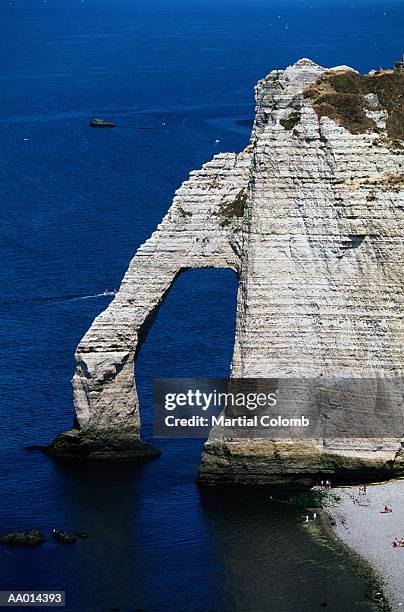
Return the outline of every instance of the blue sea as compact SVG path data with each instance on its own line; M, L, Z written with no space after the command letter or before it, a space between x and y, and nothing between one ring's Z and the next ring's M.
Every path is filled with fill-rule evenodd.
M163 305L138 358L137 378L142 406L143 438L161 447L161 458L140 467L61 466L24 446L49 443L59 432L69 429L73 418L71 386L75 347L95 316L107 306L111 297L101 295L118 287L132 255L165 215L174 192L191 171L221 151L240 151L249 141L248 120L253 118L253 86L267 73L306 56L326 66L348 64L361 71L391 66L403 51L404 2L398 0L0 0L0 335L0 532L39 527L49 539L41 548L0 550L0 589L65 590L67 612L143 611L154 612L262 612L370 610L367 585L355 565L312 525L304 524L303 509L271 501L267 492L202 490L195 483L203 440L152 440L151 392L153 377L227 377L232 353L237 283L234 273L224 270L199 270L183 273ZM66 547L48 537L52 528L88 532L89 538ZM119 126L112 130L93 130L87 125L94 116L112 120Z

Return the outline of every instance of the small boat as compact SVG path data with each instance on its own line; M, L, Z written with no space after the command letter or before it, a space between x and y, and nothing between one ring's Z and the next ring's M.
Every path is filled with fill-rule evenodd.
M90 120L89 126L91 127L100 128L113 128L117 126L114 123L110 121L97 118Z

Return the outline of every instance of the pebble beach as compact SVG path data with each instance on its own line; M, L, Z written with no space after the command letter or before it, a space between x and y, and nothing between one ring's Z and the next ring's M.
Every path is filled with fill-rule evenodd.
M370 564L384 582L385 586L385 593L394 611L404 609L404 547L393 547L392 543L395 538L404 538L404 480L398 480L384 483L368 485L366 494L359 494L359 487L341 487L333 489L335 496L341 500L334 505L327 507L325 511L329 518L333 529L337 537ZM393 511L389 513L381 512L386 504Z

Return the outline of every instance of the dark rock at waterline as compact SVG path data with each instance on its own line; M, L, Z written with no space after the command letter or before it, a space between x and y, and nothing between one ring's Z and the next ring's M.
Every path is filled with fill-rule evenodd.
M97 429L73 429L58 436L45 450L45 454L55 459L65 461L104 461L143 462L160 456L160 451L152 446L141 441L138 436L137 432L130 428L106 428L101 430Z
M11 532L5 535L0 538L0 542L8 546L34 546L43 544L46 540L38 529L31 529L25 532Z
M67 532L54 529L51 534L54 539L62 543L67 544L72 544L76 542L76 537L71 534L67 533Z
M92 120L91 120L89 124L90 127L99 128L113 128L117 126L114 123L110 121L97 118L96 118Z

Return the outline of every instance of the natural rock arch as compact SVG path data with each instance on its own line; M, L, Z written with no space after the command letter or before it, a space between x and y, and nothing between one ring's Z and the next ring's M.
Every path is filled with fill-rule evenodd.
M239 272L244 207L249 181L251 151L238 154L220 154L196 172L192 172L189 179L177 191L171 208L152 236L138 250L131 262L116 296L107 309L98 316L77 347L76 356L76 370L73 381L76 428L58 437L50 451L58 455L124 458L155 455L155 449L140 442L140 427L139 404L135 381L135 357L147 327L178 276L183 270L197 268L227 268Z
M138 250L111 305L95 319L76 351L77 368L73 381L77 428L58 437L49 451L58 456L134 458L157 453L140 442L138 402L134 385L133 364L139 330L157 307L181 269L204 267L231 268L240 274L232 376L246 378L291 378L334 377L371 380L365 401L344 399L337 412L346 437L281 441L267 436L251 439L214 428L205 447L199 476L204 483L230 482L259 484L297 479L311 483L315 474L387 475L402 472L401 435L386 435L385 422L403 423L403 332L401 307L403 275L403 140L393 125L402 125L404 109L399 100L404 78L401 71L380 71L357 84L356 72L344 66L327 70L305 58L283 71L273 71L256 86L256 117L249 147L239 154L220 154L196 172L177 191L173 204L154 234ZM353 125L340 102L352 96L352 82L355 86L355 107L360 106L360 125Z

